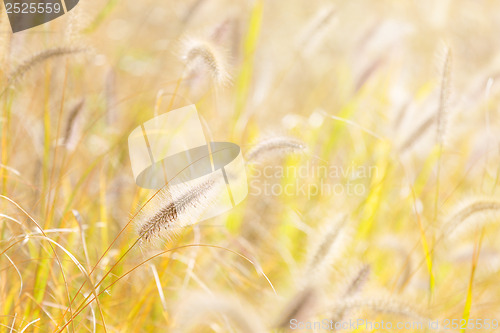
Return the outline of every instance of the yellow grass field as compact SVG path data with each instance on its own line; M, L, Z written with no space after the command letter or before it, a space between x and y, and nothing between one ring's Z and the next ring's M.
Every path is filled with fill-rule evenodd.
M500 2L492 0L397 1L393 0L230 0L82 0L74 9L53 21L13 34L3 2L0 7L0 332L365 332L500 332L500 185ZM207 141L230 142L241 146L248 186L248 197L228 212L198 223L183 223L178 215L210 206L210 188L187 188L169 200L167 186L158 191L138 187L132 171L127 137L133 130L152 118L191 104L196 105ZM196 134L194 129L186 129L188 137Z

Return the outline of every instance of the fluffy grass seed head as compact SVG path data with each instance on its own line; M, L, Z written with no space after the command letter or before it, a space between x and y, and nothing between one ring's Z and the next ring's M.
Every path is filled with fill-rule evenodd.
M498 220L500 216L500 200L495 198L487 197L472 197L456 205L444 219L443 231L446 238L452 240L471 231L476 230L484 226L489 222Z
M9 86L10 85L14 84L17 80L21 79L24 75L39 64L50 59L63 56L68 55L79 53L86 51L85 49L79 48L61 47L58 47L45 50L32 56L23 62L12 71L8 77Z
M308 146L302 141L298 139L290 137L284 136L279 136L277 137L271 137L263 140L256 144L247 154L246 158L248 162L260 162L274 156L282 156L290 154L296 154L305 152L308 150Z
M443 55L438 56L443 59L440 65L440 78L439 99L437 109L436 111L429 115L419 124L414 127L410 128L409 133L399 146L399 151L404 152L413 147L418 141L422 139L427 132L436 125L436 135L435 142L439 145L443 145L445 141L447 129L448 128L450 103L452 92L452 67L453 61L452 52L449 47L444 47Z
M342 298L347 298L357 296L362 290L362 289L367 282L370 274L371 268L368 264L364 264L357 267L351 271L349 275L345 278L341 287L339 291L339 296ZM344 309L341 307L332 312L331 318L335 322L339 322L343 320L347 315L348 309Z
M261 319L254 313L253 309L244 304L240 300L233 297L222 294L212 294L206 295L199 293L195 293L190 295L185 296L178 308L176 316L177 332L194 332L193 328L197 328L203 324L205 328L219 318L226 326L224 331L229 332L236 328L235 332L248 333L263 333L267 331Z
M452 72L452 65L453 59L451 50L450 46L445 48L443 59L444 58L441 71L441 79L440 88L439 103L437 115L436 138L436 142L442 145L445 139L447 125L447 115L449 107L450 102L451 90L451 84L452 80L451 76Z
M178 231L182 228L197 222L197 220L203 213L214 201L221 188L224 183L214 177L209 177L202 180L191 181L189 185L183 184L165 188L159 191L155 197L146 205L139 215L137 221L137 228L140 239L144 243L151 243L162 238L169 239L175 237Z
M69 113L69 115L67 119L64 137L64 144L68 150L73 151L76 147L79 137L81 130L81 120L82 116L81 113L84 108L85 104L85 98L81 98L72 108Z
M346 281L346 285L344 293L344 296L352 296L356 294L361 291L363 287L367 282L371 273L371 269L370 265L366 264L362 264L354 269Z
M322 231L318 233L318 236L313 238L310 247L311 248L305 271L305 280L310 282L319 279L325 279L328 271L335 261L339 259L346 248L349 240L350 231L347 226L348 220L348 215L342 215L337 220L327 224Z
M381 295L370 296L362 295L351 297L337 299L332 305L331 308L334 313L350 311L356 311L369 310L379 314L384 314L393 315L410 318L423 322L430 320L422 314L422 310L406 301L402 300L390 295L381 294Z
M318 302L318 292L315 287L310 285L300 290L294 295L290 299L282 311L275 324L272 326L283 329L289 327L291 319L295 319L299 321L307 320L311 315L314 315L315 308Z
M193 37L185 37L180 44L180 57L185 62L187 74L188 76L202 69L206 69L210 74L215 84L222 86L230 85L231 77L229 73L229 65L226 53L217 45L208 39Z
M409 134L403 141L399 148L400 152L405 152L416 144L428 131L433 125L436 121L438 115L433 113L433 114L429 116L417 126L411 129Z

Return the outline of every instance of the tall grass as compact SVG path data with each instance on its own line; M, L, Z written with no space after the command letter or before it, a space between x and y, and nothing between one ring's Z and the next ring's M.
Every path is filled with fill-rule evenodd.
M393 321L493 319L500 312L499 287L495 279L499 270L499 214L500 142L494 134L500 131L498 73L499 3L458 0L453 2L335 1L284 2L262 1L107 1L85 0L69 14L28 31L12 35L2 4L0 31L0 332L281 332L290 329L290 320L310 321L359 319ZM231 141L241 146L250 187L247 199L229 212L194 225L185 221L212 204L211 197L217 186L211 181L177 192L143 190L135 184L129 162L128 135L134 128L157 115L195 103L210 141ZM437 61L444 40L447 46Z

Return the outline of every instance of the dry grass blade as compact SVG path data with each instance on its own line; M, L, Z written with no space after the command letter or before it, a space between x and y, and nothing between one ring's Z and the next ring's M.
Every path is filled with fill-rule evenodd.
M273 285L267 276L260 268L258 265L247 257L237 252L230 249L219 246L207 244L190 244L176 247L174 247L156 254L143 261L130 270L120 276L114 281L105 287L95 296L91 298L92 294L89 294L85 299L81 306L80 305L73 316L62 326L58 332L63 332L66 327L88 306L99 296L101 295L118 282L127 276L138 268L152 260L161 256L168 253L176 251L182 249L196 247L202 247L218 249L222 250L227 251L234 254L248 262L252 265L261 276L263 276L273 291L275 295L277 295L275 289ZM96 286L96 288L101 284L106 276L110 273L112 268Z
M150 206L159 200L161 202L164 198L171 199L171 193L164 193L163 197L161 194L162 190L158 190L149 198L129 220L109 245L93 267L89 274L90 275L94 272L99 264L111 249L121 235L136 218L140 221L138 224L140 228L143 223L148 222L149 218L156 215L159 212L153 210L153 215L152 215L145 211L148 205ZM140 236L122 255L112 266L100 280L95 287L96 288L100 286L104 280L132 249L135 245L143 240ZM80 293L86 282L85 280L80 286L77 292L70 302L70 305L63 314L63 318L67 311L71 309L71 306L76 298ZM88 295L78 308L77 314L81 312L86 306L92 302L92 301L86 304L84 303L89 299L91 295ZM258 272L263 275L274 290L274 288L265 274L261 271ZM192 163L196 163L207 156L204 156ZM189 166L187 166L174 177L176 177ZM71 320L65 324L63 328L70 324ZM168 236L173 234L167 234Z

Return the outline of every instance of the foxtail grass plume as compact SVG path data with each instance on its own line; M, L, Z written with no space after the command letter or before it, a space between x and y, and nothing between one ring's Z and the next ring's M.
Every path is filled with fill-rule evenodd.
M325 279L328 271L332 268L333 263L340 257L346 248L350 233L347 226L348 222L348 215L342 215L338 220L327 224L323 229L312 241L311 249L305 270L305 280L310 282L319 279Z
M185 63L188 76L191 74L204 68L209 72L215 84L222 86L228 85L231 81L231 77L229 73L229 66L227 56L220 46L215 45L214 43L207 39L191 37L186 37L181 42L181 49L180 51L181 57Z
M257 162L262 161L270 157L277 156L282 156L290 154L295 154L305 152L308 148L304 142L294 138L283 136L273 137L265 139L256 144L248 153L246 157L248 162Z
M306 288L300 290L291 298L279 317L274 327L279 328L285 328L289 327L290 322L293 318L299 321L307 320L310 316L314 314L315 308L317 304L318 295L315 287L311 286L307 286Z
M343 296L351 296L357 293L361 290L368 280L371 270L370 265L364 264L355 270L351 277L347 282L345 291Z
M110 69L106 75L104 91L105 100L106 104L106 119L109 125L116 126L115 124L119 122L119 110L118 106L119 104L117 96L117 87L116 89L117 83L116 74L114 70Z
M416 306L409 304L409 302L398 299L396 297L388 295L369 297L361 295L359 296L338 299L338 300L334 302L331 308L336 312L341 311L341 312L358 310L356 311L366 310L370 310L376 313L384 314L388 314L406 317L425 322L430 319L423 315L421 310Z
M445 137L446 133L447 121L447 115L449 107L451 92L451 85L452 77L451 79L452 69L452 54L451 49L447 47L444 54L444 61L442 66L441 75L441 79L439 101L439 105L437 115L436 138L436 142L441 145L443 144Z
M85 49L79 48L57 47L55 48L47 49L31 57L15 68L10 74L8 78L9 85L14 84L17 80L21 79L24 75L39 64L50 59L73 54L80 53L85 51Z
M418 125L410 131L410 133L399 146L400 152L404 152L413 146L436 124L436 133L435 140L436 144L442 146L445 140L448 123L448 114L452 87L452 64L453 62L451 49L447 47L444 52L444 59L440 69L440 81L439 100L436 113L434 112Z
M232 297L220 294L193 294L185 297L183 302L179 305L176 317L178 325L176 332L196 332L195 328L199 329L201 327L208 328L209 324L217 321L225 326L223 331L228 332L255 333L263 333L267 331L260 318L255 314L253 310L244 304L239 300Z
M146 206L138 217L137 227L139 236L142 241L146 243L150 243L162 238L170 239L174 237L179 230L181 228L197 222L197 218L213 203L223 183L212 176L201 181L193 181L189 185L183 184L178 185L174 191L171 186L160 190L157 194Z
M481 197L476 198L471 198L459 204L453 208L451 213L446 217L443 227L444 236L452 239L468 231L480 228L485 225L488 221L495 220L500 216L500 200L495 198Z
M364 264L354 270L349 277L345 278L344 285L339 292L339 296L342 298L347 298L357 296L361 291L368 279L371 269L369 265ZM347 315L348 309L339 308L332 313L331 317L334 322L339 322L343 320Z
M79 124L81 116L81 113L84 107L85 103L85 98L81 98L80 101L75 104L69 113L68 119L67 119L65 132L64 139L64 143L67 149L72 150L74 149L78 140L81 125Z
M437 117L437 114L433 114L428 117L413 130L403 142L400 146L399 151L404 152L410 148L424 136L433 125L436 121Z
M300 52L304 52L311 55L328 35L328 33L334 25L337 12L336 8L331 5L320 9L305 26L304 30L299 35L297 46L297 48Z

